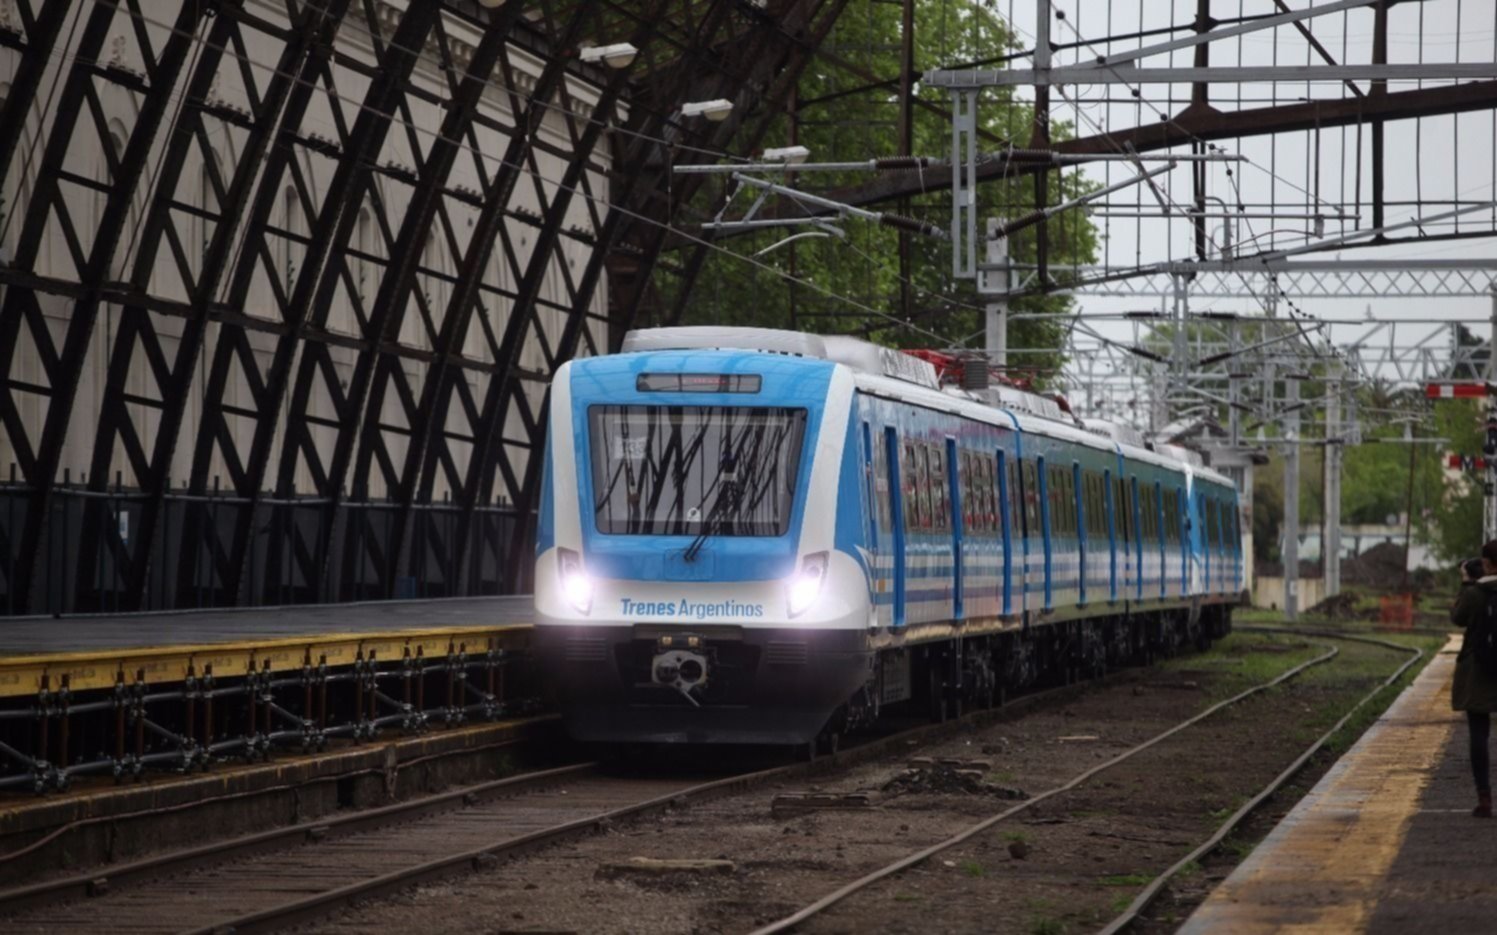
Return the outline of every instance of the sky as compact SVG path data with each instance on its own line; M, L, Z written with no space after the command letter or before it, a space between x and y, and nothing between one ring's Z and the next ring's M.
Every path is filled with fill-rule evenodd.
M1229 203L1246 202L1252 211L1280 215L1236 222L1235 242L1250 240L1253 248L1286 249L1371 228L1371 130L1350 127L1220 142L1219 146L1250 161L1212 164L1207 171L1207 192ZM1386 224L1444 213L1454 206L1487 203L1497 195L1497 119L1490 111L1447 117L1430 117L1387 124ZM1491 63L1497 58L1497 4L1491 0L1424 0L1391 8L1389 61ZM1164 35L1106 43L1102 37L1193 22L1196 0L1049 0L1061 16L1052 21L1052 42L1087 44L1055 53L1055 65L1075 64L1169 40ZM1146 189L1135 187L1110 197L1092 215L1105 236L1103 262L1120 267L1193 256L1192 226L1184 218L1125 218L1125 212L1160 213L1158 203ZM1078 136L1157 122L1161 113L1177 114L1189 103L1190 85L1142 85L1137 100L1126 85L1096 85L1067 88L1074 105L1057 94L1052 97L1053 119L1072 123ZM1313 319L1467 319L1483 337L1494 305L1487 297L1409 300L1401 297L1341 299L1295 299L1300 310ZM1211 43L1211 65L1317 65L1323 62L1292 24ZM1218 84L1208 90L1214 106L1226 111L1353 96L1342 82ZM1374 11L1365 7L1303 21L1338 62L1365 63L1371 60ZM1314 259L1494 259L1497 238L1315 253ZM1015 25L1026 48L1033 48L1040 0L994 0L986 4ZM1273 0L1211 0L1210 13L1220 19L1279 13ZM1078 299L1080 311L1090 314L1157 307L1149 300L1085 296ZM1183 165L1160 180L1171 202L1186 206L1192 199L1191 170ZM1257 313L1262 304L1250 299L1196 297L1190 309ZM1484 209L1458 219L1460 231L1497 231L1497 209ZM1110 164L1083 169L1092 180L1108 185L1134 175L1131 165ZM1141 67L1190 66L1194 50L1185 49L1140 60ZM1332 342L1343 345L1369 333L1372 323L1329 325ZM1427 339L1438 326L1398 325L1398 344ZM1093 324L1103 335L1127 340L1132 326L1119 322ZM1209 222L1214 253L1223 236L1222 219ZM1420 87L1419 81L1389 82L1390 93ZM1320 233L1311 219L1291 216L1319 213L1327 218ZM1426 226L1429 232L1454 230L1454 221ZM1287 0L1292 10L1329 3ZM1454 83L1426 80L1425 88Z

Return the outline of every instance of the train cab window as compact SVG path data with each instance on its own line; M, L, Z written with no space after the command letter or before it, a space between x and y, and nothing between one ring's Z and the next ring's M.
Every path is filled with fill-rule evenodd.
M651 535L782 536L789 530L807 416L805 409L723 406L596 405L587 410L594 518L597 530L604 535Z
M1204 509L1206 525L1207 542L1208 548L1213 550L1219 545L1218 518L1216 507L1216 502L1208 496L1204 500Z

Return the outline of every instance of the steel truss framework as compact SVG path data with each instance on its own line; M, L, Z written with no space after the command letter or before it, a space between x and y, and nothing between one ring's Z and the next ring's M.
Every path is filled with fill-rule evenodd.
M754 149L847 0L515 2L490 10L464 0L401 3L279 0L15 0L0 39L15 68L0 114L0 178L10 179L18 247L0 263L0 435L13 462L0 487L0 613L62 612L496 593L526 588L549 374L574 354L600 352L659 300L651 285L670 222L701 183L670 179L668 164ZM631 42L640 54L622 70L581 63L577 46L594 39ZM78 389L100 331L108 331L104 393L89 400ZM679 117L680 102L717 96L735 101L732 116L719 124ZM69 168L68 153L104 151L106 177L92 180ZM65 244L65 273L40 261L37 247L49 232ZM331 327L327 310L334 297L354 302L355 328ZM676 267L687 294L708 248L698 245ZM206 167L203 205L183 198L191 165ZM433 238L444 243L456 267L434 270L422 257ZM79 432L92 434L86 469L64 461ZM135 116L121 135L105 102L125 99ZM79 191L103 203L95 220L69 209ZM142 65L130 68L110 56L115 42L138 48ZM163 263L185 284L179 297L157 287ZM307 118L319 99L331 100L332 127ZM417 113L436 110L439 133L419 133ZM269 282L272 307L251 307L247 295ZM510 120L478 105L497 88ZM460 165L482 181L477 190L454 183ZM415 165L389 160L392 143L403 142ZM371 49L361 55L344 37L368 33ZM40 363L37 379L18 376L25 356ZM500 266L506 288L486 283L483 269ZM219 88L242 87L245 104L228 103ZM279 222L283 196L303 226ZM441 76L435 90L414 79L421 68ZM191 450L185 475L171 476L179 451ZM539 132L560 117L561 145ZM236 142L231 159L212 148L227 135ZM541 171L547 157L565 162L561 176ZM575 269L564 250L581 246L586 259ZM365 219L372 219L373 247L360 239ZM355 288L372 266L378 287ZM313 188L309 165L329 181Z

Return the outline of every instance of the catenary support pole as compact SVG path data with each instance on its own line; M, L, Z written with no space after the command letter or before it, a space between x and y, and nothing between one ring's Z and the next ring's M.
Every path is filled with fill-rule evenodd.
M1298 548L1300 499L1299 495L1300 473L1300 411L1297 405L1300 395L1300 383L1294 374L1285 374L1286 410L1283 437L1287 443L1285 452L1283 546L1284 611L1287 621L1297 620L1299 589L1299 552Z
M1340 556L1341 542L1341 499L1343 440L1345 436L1341 412L1341 395L1343 388L1340 363L1332 362L1327 375L1325 413L1326 440L1323 458L1324 477L1322 555L1324 596L1328 598L1340 594L1341 576Z
M1483 544L1497 537L1497 458L1487 456L1484 476L1483 517ZM1491 395L1491 387L1497 383L1497 281L1492 285L1492 305L1491 322L1485 378L1488 385L1488 414L1489 421L1493 414L1493 401Z
M1009 239L996 236L996 231L1006 223L1005 218L987 218L985 264L987 268L980 273L979 281L989 295L985 311L985 346L991 366L1002 369L1007 367L1008 323L1009 300L1008 293L1011 283L1008 267L1009 259Z

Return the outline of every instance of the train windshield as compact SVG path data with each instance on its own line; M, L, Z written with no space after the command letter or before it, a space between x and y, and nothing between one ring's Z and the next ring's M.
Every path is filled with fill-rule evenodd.
M719 406L630 406L590 406L589 419L595 518L598 531L607 535L779 536L788 532L807 417L805 409Z

